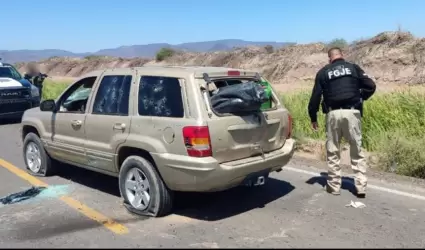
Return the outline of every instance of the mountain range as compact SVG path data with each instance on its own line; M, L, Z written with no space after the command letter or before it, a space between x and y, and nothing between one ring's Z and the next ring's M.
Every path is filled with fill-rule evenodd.
M58 57L84 57L92 55L105 56L120 57L124 58L145 57L149 58L154 56L161 48L169 48L192 52L205 52L226 51L231 50L236 47L257 46L263 46L270 45L276 48L294 44L295 43L283 42L275 42L259 41L261 42L248 41L237 39L227 39L223 40L195 42L178 44L158 43L141 45L121 46L116 48L102 49L96 52L76 53L70 51L57 49L29 50L0 50L0 57L5 62L11 63L22 62L37 61L57 56Z

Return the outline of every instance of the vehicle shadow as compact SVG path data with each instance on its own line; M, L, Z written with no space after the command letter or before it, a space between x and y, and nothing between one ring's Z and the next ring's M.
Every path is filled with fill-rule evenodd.
M346 190L348 191L354 195L356 195L356 189L354 183L354 179L350 177L344 177L343 175L342 180L341 190L342 189ZM325 188L327 181L328 175L326 172L322 172L321 171L320 176L317 176L313 177L306 181L306 183L312 185L316 184L316 183L321 185L324 189Z
M231 217L259 208L263 208L268 204L292 192L296 188L288 182L272 178L269 178L264 186L250 188L242 186L236 187L225 191L210 193L178 193L176 196L174 213L178 215L200 220L209 221L217 221Z
M178 215L200 220L209 221L215 221L225 219L258 208L263 208L268 204L292 192L296 188L288 182L272 178L269 178L264 186L250 188L241 186L224 191L211 193L186 193L179 192L175 193L175 197L173 213ZM101 191L120 198L120 195L117 178L76 167L65 165L60 167L58 176L93 189Z

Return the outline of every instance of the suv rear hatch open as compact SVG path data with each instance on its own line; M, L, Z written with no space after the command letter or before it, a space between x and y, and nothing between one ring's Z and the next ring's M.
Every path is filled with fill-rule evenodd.
M266 153L273 151L280 148L284 145L286 139L290 136L291 126L291 119L287 110L281 104L278 96L272 89L271 102L271 108L259 110L258 112L248 112L236 114L221 114L216 112L211 105L211 97L216 89L235 84L243 84L251 81L266 80L260 77L258 73L250 71L240 70L232 70L221 72L208 72L207 74L195 75L196 80L201 87L202 94L206 105L209 118L207 122L210 136L212 151L212 156L221 163L228 162L260 155L266 158Z

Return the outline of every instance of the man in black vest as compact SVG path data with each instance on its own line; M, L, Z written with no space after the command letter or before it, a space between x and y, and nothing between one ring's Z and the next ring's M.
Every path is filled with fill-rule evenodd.
M33 63L29 63L26 68L27 70L24 77L28 80L35 86L38 88L39 92L40 98L42 98L42 93L44 77L45 78L47 77L47 75L41 73L38 68L37 64Z
M326 187L326 191L332 194L336 195L340 194L341 180L340 153L340 144L343 136L349 143L350 149L351 165L355 175L355 184L358 198L364 198L367 184L366 170L367 166L366 160L361 148L362 133L361 128L362 106L364 101L370 98L375 92L376 86L373 80L357 65L344 60L341 48L331 48L328 52L329 64L318 71L308 108L313 130L318 130L317 117L322 95L323 95L322 109L326 116L326 131L327 139L326 144L328 169L328 179Z

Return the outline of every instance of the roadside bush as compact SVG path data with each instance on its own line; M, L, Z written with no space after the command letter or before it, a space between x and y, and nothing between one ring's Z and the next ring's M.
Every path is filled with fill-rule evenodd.
M425 138L410 137L406 137L402 131L399 131L394 133L386 133L380 136L380 147L378 151L378 166L382 169L388 172L392 172L403 175L420 178L425 178L425 152L421 146L425 144Z
M327 49L329 49L333 47L345 48L348 47L348 44L346 40L341 38L337 38L339 39L335 39L331 41L327 44Z
M162 61L174 55L175 54L175 50L174 50L170 48L163 48L159 50L156 55L156 60L158 61Z
M49 99L55 99L68 87L71 82L67 81L62 81L58 82L50 80L51 79L46 79L44 83L43 84L43 98L44 100Z
M102 58L105 58L105 56L97 55L87 55L89 56L85 56L84 59L89 60L98 60Z
M270 54L274 52L274 47L271 45L266 45L264 48L268 54Z

